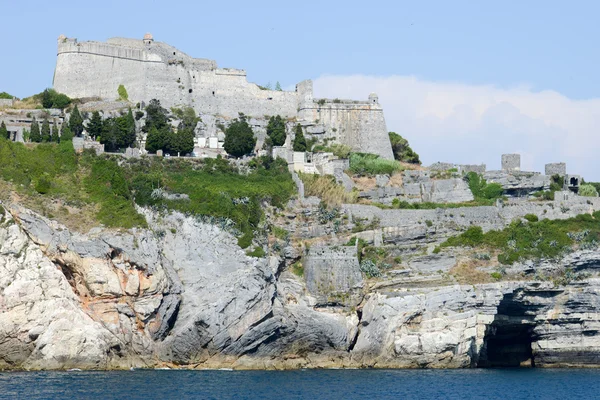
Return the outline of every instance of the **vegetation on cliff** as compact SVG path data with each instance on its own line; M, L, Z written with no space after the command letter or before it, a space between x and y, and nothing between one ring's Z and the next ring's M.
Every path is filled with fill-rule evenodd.
M527 216L523 219L518 219L502 230L494 230L484 233L481 227L475 226L471 227L460 235L452 237L443 242L441 247L455 247L459 246L478 247L486 247L490 249L499 251L498 261L504 264L511 264L520 260L542 258L554 258L560 256L576 247L581 248L595 248L600 240L600 212L594 212L593 215L583 214L576 217L562 220L537 219L535 215Z
M408 163L415 164L421 164L421 162L418 154L412 150L407 140L398 134L394 132L388 132L395 160Z
M182 159L141 158L128 161L116 156L97 156L91 151L75 154L71 141L63 141L59 144L49 143L26 145L0 138L0 180L12 183L11 188L24 196L42 196L43 202L59 201L79 209L88 208L93 210L96 220L108 227L127 228L146 225L145 220L135 209L135 204L153 207L162 210L177 210L187 214L213 218L212 222L221 223L243 235L250 242L263 214L261 206L266 202L282 208L296 190L285 162L267 157L258 158L250 163L248 170L243 173L223 159L209 159L202 161Z

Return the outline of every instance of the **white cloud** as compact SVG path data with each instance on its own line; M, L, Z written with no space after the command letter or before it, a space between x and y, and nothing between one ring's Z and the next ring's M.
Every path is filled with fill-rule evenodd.
M366 99L370 92L376 92L384 109L388 130L396 132L406 137L425 165L438 161L446 161L460 163L486 163L489 169L499 169L501 153L520 153L522 170L543 171L545 163L566 161L568 173L580 174L589 180L600 181L600 99L574 100L553 91L534 92L528 87L522 86L506 89L488 85L474 85L425 81L411 76L399 76L381 77L355 75L351 76L322 76L314 81L315 97Z

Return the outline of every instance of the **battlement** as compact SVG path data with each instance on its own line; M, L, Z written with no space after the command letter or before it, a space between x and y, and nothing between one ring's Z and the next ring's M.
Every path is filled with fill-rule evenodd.
M246 70L233 68L219 68L214 60L194 58L172 46L157 41L147 32L142 39L112 38L104 42L87 41L83 42L61 35L58 39L57 63L54 78L54 89L73 98L99 97L105 100L113 100L118 97L117 90L120 85L124 86L132 103L143 102L147 103L152 99L158 99L165 108L186 106L193 107L199 115L210 115L227 120L238 117L239 113L258 118L266 116L279 115L289 120L296 120L306 125L319 125L328 136L358 151L374 153L389 159L393 158L382 109L375 93L364 100L314 99L312 81L308 80L299 83L294 91L282 91L266 90L253 83L247 82Z

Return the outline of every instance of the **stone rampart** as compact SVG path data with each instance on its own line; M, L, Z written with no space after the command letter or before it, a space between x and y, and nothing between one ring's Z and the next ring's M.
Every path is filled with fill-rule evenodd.
M310 128L349 146L356 151L374 153L388 159L394 159L382 109L375 94L371 94L366 101L342 100L314 100L311 80L300 82L295 91L264 90L256 84L248 83L244 69L218 68L216 62L212 60L194 58L165 43L155 42L150 36L141 40L118 38L109 39L106 43L79 41L59 36L57 61L54 79L54 89L73 98L86 98L99 97L105 100L115 100L118 96L117 90L121 84L127 89L129 100L133 103L159 99L165 108L184 106L193 107L199 115L210 115L228 120L239 117L239 112L256 119L278 114L291 121L297 120Z
M555 201L542 202L516 201L494 206L465 207L455 208L423 210L399 209L381 209L375 206L355 204L346 204L342 206L343 210L353 218L370 221L378 219L381 228L390 228L399 229L407 234L413 230L422 230L426 221L431 221L434 227L448 226L465 229L474 226L481 226L484 231L502 229L516 218L521 218L528 214L534 214L540 219L567 219L580 214L589 213L600 210L600 198L581 197L569 192L559 192L565 195L557 195Z

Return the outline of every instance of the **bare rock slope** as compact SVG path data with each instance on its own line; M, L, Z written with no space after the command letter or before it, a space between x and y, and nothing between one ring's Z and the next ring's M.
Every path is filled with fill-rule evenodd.
M462 367L511 365L576 366L597 365L600 352L599 279L589 278L562 286L547 282L521 281L462 286L453 284L439 287L406 288L362 284L353 268L336 269L335 263L327 262L328 271L352 274L357 282L349 298L310 295L304 280L288 272L280 255L262 258L249 257L237 245L235 237L217 227L177 214L160 215L144 210L150 228L119 232L98 229L86 235L69 232L65 227L18 206L0 208L0 369L120 368L171 365L206 368L391 367ZM589 250L570 254L560 267L593 273L600 264L600 252ZM320 268L318 261L309 268Z

